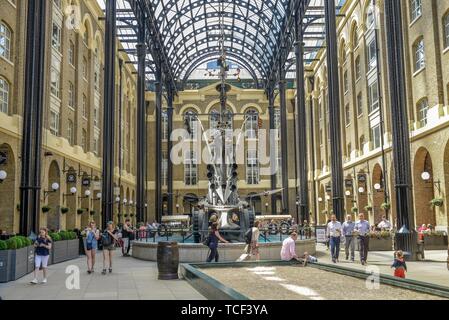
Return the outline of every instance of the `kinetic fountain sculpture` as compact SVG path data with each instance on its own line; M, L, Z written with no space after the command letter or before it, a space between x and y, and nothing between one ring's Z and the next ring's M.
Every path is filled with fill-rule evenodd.
M247 202L240 200L238 195L237 180L237 168L235 150L233 142L233 136L231 123L233 115L228 112L226 107L227 101L227 93L232 88L225 82L229 68L226 61L226 56L224 48L224 30L221 31L223 36L220 41L221 47L221 55L217 61L220 71L219 75L221 79L221 83L216 87L220 95L220 112L218 116L219 120L216 129L212 131L211 137L205 137L210 157L210 161L207 167L208 171L207 176L209 181L208 186L208 192L205 198L199 202L199 210L193 213L192 220L195 242L200 242L202 237L206 236L210 220L214 220L214 215L219 225L220 232L225 239L232 242L244 242L244 235L247 229L253 226L254 220L254 212L249 207ZM240 144L241 132L237 139L236 146Z

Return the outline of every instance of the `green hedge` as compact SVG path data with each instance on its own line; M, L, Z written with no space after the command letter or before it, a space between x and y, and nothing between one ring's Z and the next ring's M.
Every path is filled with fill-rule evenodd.
M23 236L14 236L5 241L2 241L0 245L0 250L7 250L5 249L13 250L23 248L32 245L32 241L28 238ZM3 247L6 245L6 248Z
M8 248L7 242L3 240L0 240L0 251L3 250L7 250Z
M60 241L62 240L60 235L59 234L54 232L50 232L49 235L53 242Z

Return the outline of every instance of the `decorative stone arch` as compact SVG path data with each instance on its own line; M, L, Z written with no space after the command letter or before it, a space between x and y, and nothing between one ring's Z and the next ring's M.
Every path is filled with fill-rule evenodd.
M5 180L0 183L0 224L5 231L13 233L14 231L14 220L17 209L17 206L15 202L15 196L16 185L16 157L14 154L12 147L9 144L5 143L0 145L0 152L2 152L2 156L6 156L6 161L2 164L0 164L0 169L6 172L7 176Z
M97 50L97 55L99 63L102 65L104 64L104 56L103 52L104 52L103 38L101 33L98 29L95 33L92 49L95 53L96 48Z
M207 106L205 110L205 113L210 113L212 109L216 107L218 105L219 108L220 104L220 100L218 99L214 99L216 100L211 101ZM235 105L231 102L230 101L226 101L227 105L227 108L230 108L233 114L237 113L237 109Z
M350 46L352 49L353 50L359 46L354 45L357 43L355 42L360 43L358 28L358 19L354 17L351 23L349 38L349 42ZM356 40L357 38L357 42Z
M198 114L202 113L200 108L197 105L193 104L187 104L183 106L182 106L179 112L179 115L183 116L187 111L192 110L193 110Z
M338 55L339 59L338 59L341 66L343 67L344 61L345 61L344 57L348 58L348 54L347 50L346 45L347 42L345 38L340 39L340 40L338 48Z
M436 218L435 209L431 207L430 202L435 196L434 183L434 176L432 160L430 152L425 147L421 147L416 151L413 163L413 184L415 215L416 226L420 226L422 224L430 224L434 226L436 225ZM424 181L422 177L422 172L428 172L430 175L430 180Z
M241 111L241 113L246 113L250 110L252 109L257 111L258 114L261 115L264 113L260 105L253 103L249 103L242 106Z
M89 49L93 49L94 35L94 31L92 19L90 14L86 13L83 18L82 20L82 24L80 27L80 35L83 40L86 32L88 32L88 39L87 37L88 42L87 44Z
M60 221L61 217L60 213L61 189L61 171L60 166L57 160L54 160L49 164L48 173L47 191L52 191L52 183L59 183L59 189L54 192L48 193L47 199L47 204L51 209L47 214L47 228L54 231L58 230L61 226Z

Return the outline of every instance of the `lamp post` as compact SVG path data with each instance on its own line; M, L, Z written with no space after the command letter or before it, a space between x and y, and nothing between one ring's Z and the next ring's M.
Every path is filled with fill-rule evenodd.
M421 176L422 180L427 183L432 183L431 179L431 174L429 172L425 171L421 174ZM437 188L439 195L440 193L440 187L441 181L439 180L434 182L433 183Z
M55 182L51 184L51 190L45 190L44 193L44 197L45 199L48 195L50 193L57 192L55 191L59 190L59 184ZM0 177L1 179L1 175Z

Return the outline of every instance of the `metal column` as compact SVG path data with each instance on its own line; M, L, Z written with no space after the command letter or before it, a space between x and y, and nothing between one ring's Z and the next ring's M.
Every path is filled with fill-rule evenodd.
M173 144L171 140L171 134L173 130L173 106L174 92L170 89L167 94L168 98L167 111L167 117L168 125L167 132L168 130L167 145L167 182L168 202L168 206L169 214L172 214L173 210L173 165L171 161L171 152Z
M277 156L276 152L277 148L276 147L277 141L275 137L271 137L271 132L275 129L274 94L273 89L270 87L267 94L268 98L269 119L270 133L270 156L271 168L275 167L279 170L277 162ZM277 184L276 177L277 179L276 172L271 172L270 180L271 190L275 190ZM276 207L276 195L272 194L271 197L271 214L275 214L277 212Z
M385 1L385 15L387 42L387 46L389 86L391 109L392 132L393 140L393 155L395 175L397 224L399 232L396 235L396 241L398 248L411 255L410 258L414 259L416 251L416 232L414 232L414 214L411 187L411 175L410 145L405 81L404 50L401 5L401 1L397 0Z
M305 220L309 221L308 187L307 144L306 119L305 85L304 76L304 63L303 42L302 22L299 18L299 12L296 13L295 20L295 32L296 42L295 46L296 68L296 74L297 92L296 96L297 112L297 123L298 153L297 170L299 178L299 206L300 224Z
M161 181L162 173L161 175L162 165L162 145L161 141L162 115L162 72L160 63L156 60L155 85L155 91L156 99L155 112L156 130L155 135L156 139L155 162L155 216L158 222L161 222L162 212L162 185Z
M118 148L119 160L119 177L118 186L121 191L122 181L122 174L121 176L123 165L122 142L122 137L123 133L122 126L123 117L122 119L123 95L123 60L119 58L119 110L118 114L119 120ZM121 198L117 205L118 209L118 223L120 223L120 217L122 213L122 200Z
M286 93L286 83L285 76L286 74L285 67L282 63L280 60L279 77L279 84L280 106L281 133L282 171L282 186L283 190L282 192L283 214L289 214L288 187L288 152L287 141L288 137L287 124L287 116Z
M146 177L146 145L147 141L146 132L146 109L145 96L146 68L146 51L147 53L145 42L145 22L140 20L138 36L138 44L136 45L138 58L137 96L137 158L137 166L136 164L137 172L136 198L137 222L144 222L145 214Z
M344 217L344 191L342 159L341 136L341 125L340 102L339 86L338 57L336 26L336 13L335 0L326 0L325 6L327 53L328 83L328 96L329 110L330 132L331 156L332 190L332 197L333 209L338 221L343 221Z
M22 164L21 175L20 198L20 234L27 236L32 232L37 232L37 222L40 210L40 185L42 142L42 121L44 106L44 91L46 24L46 0L28 1L27 18L26 55L25 68L25 90L23 118L22 156L21 160Z
M112 220L113 216L114 194L114 166L115 154L114 149L115 143L114 139L115 117L115 69L116 47L116 0L108 0L106 3L105 41L105 55L104 78L104 104L103 127L103 159L102 202L102 207L103 227L106 227L107 222Z

